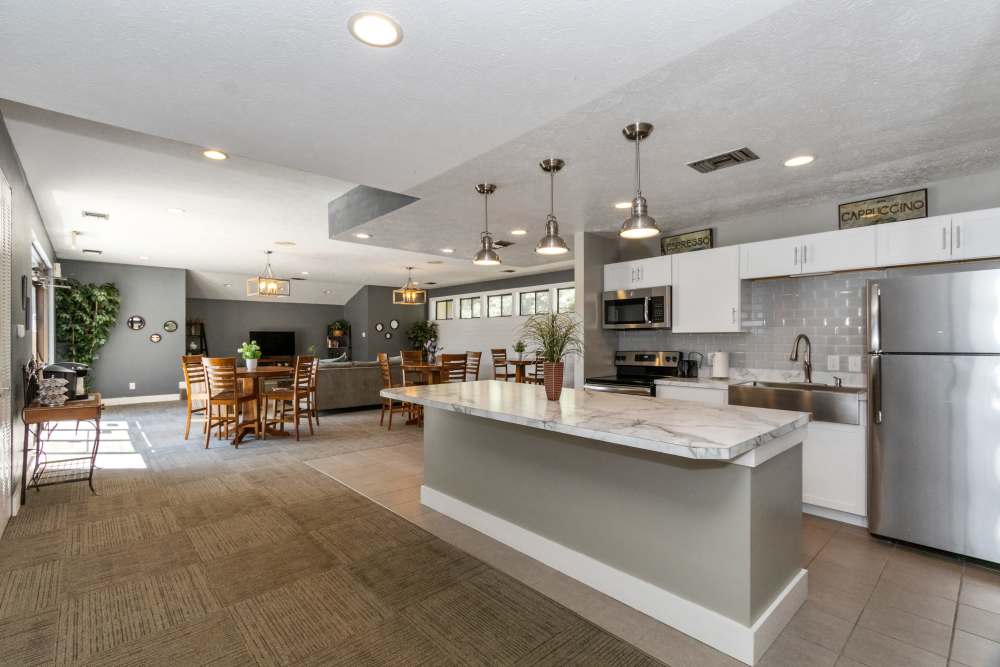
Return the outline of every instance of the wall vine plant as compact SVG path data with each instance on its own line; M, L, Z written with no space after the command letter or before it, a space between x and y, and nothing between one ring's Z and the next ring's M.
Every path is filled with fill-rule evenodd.
M69 360L90 365L99 349L106 343L112 329L118 321L121 303L120 293L114 283L105 283L100 285L68 279L63 282L69 289L55 289L56 321L56 341L64 355Z

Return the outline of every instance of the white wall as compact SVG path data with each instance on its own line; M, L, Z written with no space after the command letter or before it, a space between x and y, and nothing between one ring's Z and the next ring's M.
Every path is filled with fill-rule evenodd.
M553 310L557 307L556 289L575 286L573 282L561 282L509 289L465 293L430 299L429 318L438 325L440 352L452 354L470 351L482 351L480 379L493 379L493 371L490 349L504 347L511 354L513 345L519 338L519 331L528 317L519 314L520 292L548 290ZM514 316L487 318L487 296L512 293L514 302ZM459 299L474 296L481 297L482 317L475 319L459 319ZM437 302L452 300L454 320L435 320ZM572 355L565 358L564 385L572 388L576 358ZM530 348L525 355L530 355Z

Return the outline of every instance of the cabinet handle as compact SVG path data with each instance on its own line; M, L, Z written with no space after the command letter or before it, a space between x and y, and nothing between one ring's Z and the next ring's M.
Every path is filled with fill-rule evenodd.
M802 262L803 266L808 263L807 255L808 247L807 245L803 245L802 250Z
M946 250L947 248L947 228L943 226L942 231L942 250Z
M956 248L961 248L961 229L960 225L955 225L955 236Z
M736 309L734 306L732 309L732 323L735 324L736 322Z
M798 261L799 249L800 248L796 247L794 249L794 253L793 266L798 266Z

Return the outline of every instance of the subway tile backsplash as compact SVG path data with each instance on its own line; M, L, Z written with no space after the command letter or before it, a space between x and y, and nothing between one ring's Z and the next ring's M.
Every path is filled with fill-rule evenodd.
M743 333L699 334L677 334L652 330L622 331L618 337L619 350L678 350L686 353L699 352L707 356L702 368L708 364L707 354L716 351L730 352L730 368L792 370L801 368L801 363L788 360L796 334L804 333L811 339L813 364L816 371L827 371L828 355L838 355L840 371L848 371L848 356L864 354L865 320L865 280L886 276L886 271L861 271L828 275L749 281L743 283Z

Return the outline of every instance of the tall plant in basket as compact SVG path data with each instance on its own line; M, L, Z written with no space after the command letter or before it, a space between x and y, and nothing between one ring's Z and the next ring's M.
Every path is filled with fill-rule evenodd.
M580 354L584 351L581 336L581 325L574 317L568 314L551 313L530 317L522 327L521 336L534 349L537 356L543 363L544 386L548 400L557 401L561 395L564 373L564 358L570 354Z

